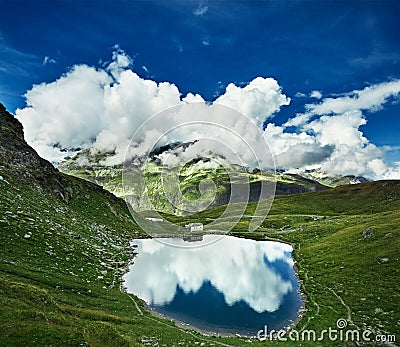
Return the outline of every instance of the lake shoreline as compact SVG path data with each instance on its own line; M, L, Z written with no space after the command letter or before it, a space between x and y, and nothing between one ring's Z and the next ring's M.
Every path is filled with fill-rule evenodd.
M257 339L257 334L252 335L229 332L217 332L210 330L200 328L180 320L158 312L147 304L144 300L138 297L134 294L128 292L128 288L125 287L123 278L129 271L130 266L134 264L134 260L138 253L134 253L132 258L124 269L125 271L120 278L120 290L127 294L134 295L140 302L144 310L154 317L167 320L174 323L177 328L184 329L190 331L190 330L208 337L239 337L253 339ZM234 235L228 235L240 239L240 238L257 241L270 241L289 245L293 248L291 254L293 261L293 265L294 275L299 284L299 288L297 292L301 300L301 304L295 319L291 320L291 323L281 328L280 331L289 331L295 328L307 312L306 308L307 298L303 290L303 280L299 277L298 259L296 259L293 253L296 247L291 243L280 240L267 237L263 240L257 239L256 240L250 237L241 237ZM129 249L138 250L130 244ZM149 239L154 239L150 237Z

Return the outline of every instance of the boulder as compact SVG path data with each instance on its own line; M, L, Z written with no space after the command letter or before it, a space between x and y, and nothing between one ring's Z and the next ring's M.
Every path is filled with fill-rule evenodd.
M369 238L373 235L375 234L376 230L372 228L367 228L369 229L364 230L362 233L363 238Z
M384 264L389 262L389 258L385 257L379 257L378 256L377 261L379 264Z

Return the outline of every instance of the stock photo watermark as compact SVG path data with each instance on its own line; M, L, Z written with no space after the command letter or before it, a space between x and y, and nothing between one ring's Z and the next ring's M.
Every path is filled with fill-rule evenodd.
M257 339L262 342L266 341L270 341L315 342L321 341L342 342L364 342L387 343L392 343L396 342L396 334L383 334L375 333L368 329L363 330L354 328L355 329L349 329L347 319L338 319L336 323L336 327L329 327L319 332L312 329L304 329L299 331L294 329L289 331L285 330L269 330L267 325L262 329L257 332Z

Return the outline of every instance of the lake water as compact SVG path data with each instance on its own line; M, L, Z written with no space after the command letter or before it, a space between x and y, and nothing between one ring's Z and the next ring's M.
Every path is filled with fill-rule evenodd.
M273 329L278 330L290 324L291 320L295 320L303 301L299 293L299 283L294 271L290 245L269 241L257 241L227 236L207 235L203 237L209 245L197 248L181 248L187 242L181 239L167 239L162 243L154 239L133 240L138 253L124 278L124 285L129 293L134 294L145 301L149 307L161 314L206 331L223 334L239 334L253 336L267 324L269 330ZM221 238L213 243L216 238Z

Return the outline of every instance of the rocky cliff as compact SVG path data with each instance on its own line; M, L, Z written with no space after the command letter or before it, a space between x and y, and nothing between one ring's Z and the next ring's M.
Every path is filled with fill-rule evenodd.
M35 150L26 143L24 139L24 134L22 125L13 115L6 111L4 105L0 104L0 167L11 170L18 176L32 179L32 184L37 184L44 189L49 189L62 200L67 202L73 193L72 189L65 178L59 174L58 170L52 166L52 164L38 155Z
M48 161L40 157L35 150L26 143L22 124L10 113L6 109L0 102L0 169L12 170L14 176L29 180L40 189L49 190L61 200L67 203L74 193L70 179L56 168ZM85 181L85 185L90 185L92 189L97 190L111 199L115 199L114 195L105 190L96 184Z

